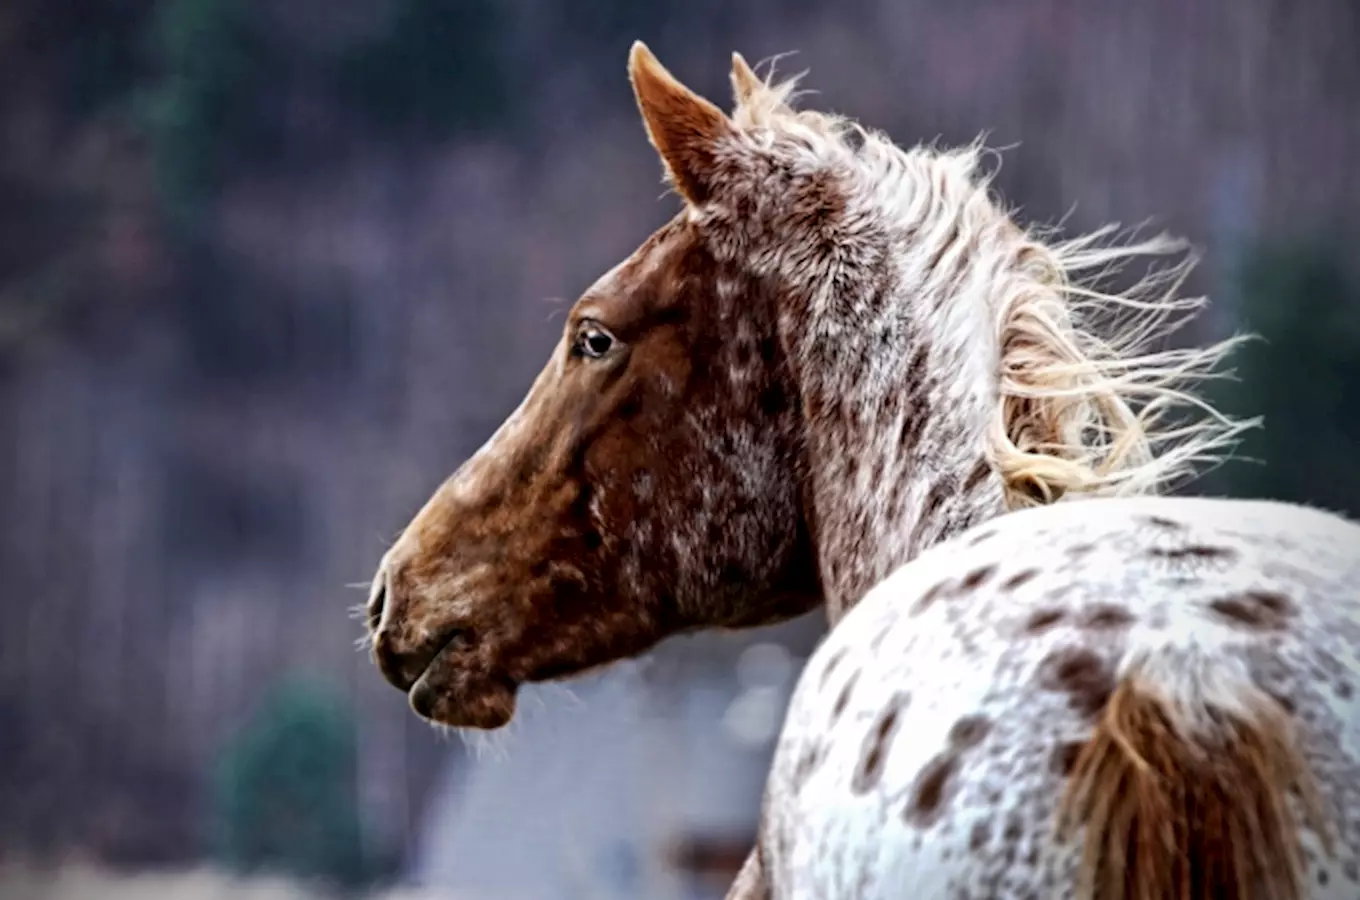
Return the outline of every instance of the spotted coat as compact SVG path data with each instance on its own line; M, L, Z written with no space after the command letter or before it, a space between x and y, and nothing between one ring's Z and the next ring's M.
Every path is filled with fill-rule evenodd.
M1278 503L1196 499L1135 498L1062 504L1004 515L929 550L885 579L842 619L809 661L793 697L769 782L759 849L770 898L798 898L1058 898L1074 896L1082 847L1080 832L1058 837L1058 810L1074 766L1121 681L1139 675L1207 753L1232 737L1233 712L1253 701L1283 709L1321 800L1318 817L1303 817L1302 793L1291 797L1303 827L1304 897L1354 900L1360 888L1360 528L1329 514Z
M1164 257L1178 246L1158 238L1119 246L1107 231L1061 241L1019 227L990 189L982 147L906 149L842 117L792 109L789 84L770 86L734 57L735 109L730 116L680 83L638 44L628 67L645 127L683 209L573 304L560 341L520 407L431 497L380 561L366 613L375 662L420 715L453 727L495 729L512 720L520 684L561 678L640 653L679 631L771 623L823 604L834 630L803 676L772 772L759 844L733 888L732 897L1061 896L1123 900L1341 896L1356 863L1349 785L1356 782L1353 709L1356 531L1337 517L1293 508L1146 498L1230 444L1243 426L1224 416L1146 417L1184 403L1234 344L1158 351L1166 321L1195 305L1175 293L1185 269L1174 264L1118 295L1102 292L1097 277L1138 257ZM1112 317L1122 328L1104 340L1086 323Z

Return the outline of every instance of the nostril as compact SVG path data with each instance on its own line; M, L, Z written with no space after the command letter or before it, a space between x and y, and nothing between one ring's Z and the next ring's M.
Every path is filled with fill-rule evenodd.
M400 628L394 633L389 622L388 626L376 631L372 645L371 657L384 677L399 690L410 691L426 670L444 650L450 648L465 649L470 642L471 631L457 626L449 626L439 630L417 642L410 642L403 636Z

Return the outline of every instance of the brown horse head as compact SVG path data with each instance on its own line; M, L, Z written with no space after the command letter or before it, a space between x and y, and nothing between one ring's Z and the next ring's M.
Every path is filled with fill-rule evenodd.
M485 445L439 488L383 559L370 605L376 659L388 680L409 693L418 713L448 724L495 728L511 718L518 684L563 676L641 652L673 632L708 625L742 626L802 613L820 601L797 476L802 452L795 390L775 329L777 280L715 253L688 208L586 291L570 310L560 341L522 403ZM644 49L636 48L629 63L634 86L647 127L687 205L717 189L720 148L734 140L734 125L722 111L683 88Z
M377 665L420 715L451 725L495 728L512 718L518 685L569 675L645 651L668 635L695 628L758 625L797 615L825 600L834 619L878 579L925 547L1008 507L1058 496L1148 491L1215 446L1231 429L1181 430L1181 449L1155 457L1157 438L1127 402L1135 396L1159 408L1188 396L1178 379L1215 363L1225 348L1168 358L1144 350L1158 328L1134 320L1124 341L1105 344L1080 329L1075 310L1104 296L1073 277L1170 248L1155 241L1113 250L1086 238L1051 246L1017 228L977 175L978 151L905 150L845 119L790 107L791 84L768 86L734 56L735 109L731 117L675 80L640 43L628 64L641 118L683 205L680 213L584 293L571 309L560 341L524 400L486 444L439 488L381 561L367 610ZM1132 307L1159 321L1178 301L1160 294Z

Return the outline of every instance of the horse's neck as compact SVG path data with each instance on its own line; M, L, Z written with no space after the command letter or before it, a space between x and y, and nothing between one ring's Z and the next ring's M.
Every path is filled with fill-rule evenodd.
M858 301L819 304L822 312L785 331L796 349L793 357L807 420L808 497L828 616L834 624L874 584L931 545L1005 510L1002 480L988 462L985 436L997 413L997 352L984 295L993 288L985 272L961 270L958 277L932 291L939 279L889 275L885 283L865 284Z

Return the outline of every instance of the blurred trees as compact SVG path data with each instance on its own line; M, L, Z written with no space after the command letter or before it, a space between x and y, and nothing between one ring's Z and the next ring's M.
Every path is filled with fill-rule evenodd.
M296 133L300 123L289 121L299 105L356 122L374 134L440 139L505 123L517 108L510 100L505 55L507 20L502 5L491 0L399 0L384 5L373 28L318 48L299 41L265 4L225 0L163 0L158 5L149 33L154 76L146 87L146 123L165 203L171 212L192 216L228 178L298 150L315 150Z
M30 78L24 79L32 88L34 69L40 70L50 88L53 108L65 117L76 118L99 113L124 98L147 74L147 62L142 51L148 19L157 0L70 0L56 5L37 0L9 0L4 16L24 42L6 62L29 70Z
M15 0L0 7L0 115L7 139L0 151L0 350L6 357L38 336L78 324L91 307L87 284L96 276L97 234L106 221L112 200L123 201L132 187L124 181L112 190L105 178L116 170L126 178L128 153L118 129L119 105L145 73L137 46L152 0L78 0L54 5L35 0Z
M241 731L223 749L217 764L214 795L215 841L218 860L239 873L285 874L309 880L323 880L342 887L357 887L380 874L365 854L356 795L355 721L347 708L320 685L291 681L276 688Z
M1260 336L1237 351L1236 366L1239 381L1227 383L1220 393L1225 406L1239 415L1264 417L1263 427L1252 432L1238 452L1247 460L1232 463L1220 473L1227 488L1237 495L1284 499L1360 515L1360 359L1360 286L1335 241L1295 239L1262 244L1253 251L1239 276L1241 329Z
M173 218L190 220L228 173L228 163L239 168L280 145L277 99L282 79L282 51L273 43L249 4L231 0L165 0L157 5L148 36L155 73L144 98L147 131L163 203Z
M0 652L0 852L20 840L133 864L188 859L204 851L209 820L220 852L247 866L280 864L266 786L297 776L299 793L282 795L312 848L286 865L356 879L330 848L354 846L353 800L336 787L351 770L355 727L365 740L358 762L366 854L410 837L441 749L353 648L344 584L365 579L389 535L509 409L561 324L541 297L570 297L658 221L658 167L636 118L624 74L629 42L644 37L685 81L726 105L728 53L798 52L780 71L812 70L813 103L859 115L902 140L969 140L984 128L1009 152L998 184L1009 200L1045 221L1077 208L1072 229L1155 216L1157 224L1204 244L1206 192L1223 147L1247 146L1263 168L1263 198L1227 211L1276 236L1358 208L1351 162L1360 155L1355 3L1323 0L1282 18L1276 6L1219 0L1080 5L1061 0L992 4L697 0L677 7L618 0L8 0L0 12L0 392L0 563L8 574ZM1244 276L1243 324L1269 340L1243 349L1234 410L1267 419L1243 450L1270 463L1224 467L1235 492L1292 497L1355 510L1355 286L1342 275L1350 256L1269 244ZM344 685L352 712L294 694L270 700L228 751L221 747L279 677L301 669ZM300 747L324 761L302 772Z
M338 52L333 62L338 102L362 115L371 126L386 132L437 139L506 124L516 114L514 71L505 56L510 24L505 5L497 0L463 0L454 4L443 0L401 0L393 5L386 24L378 33Z

